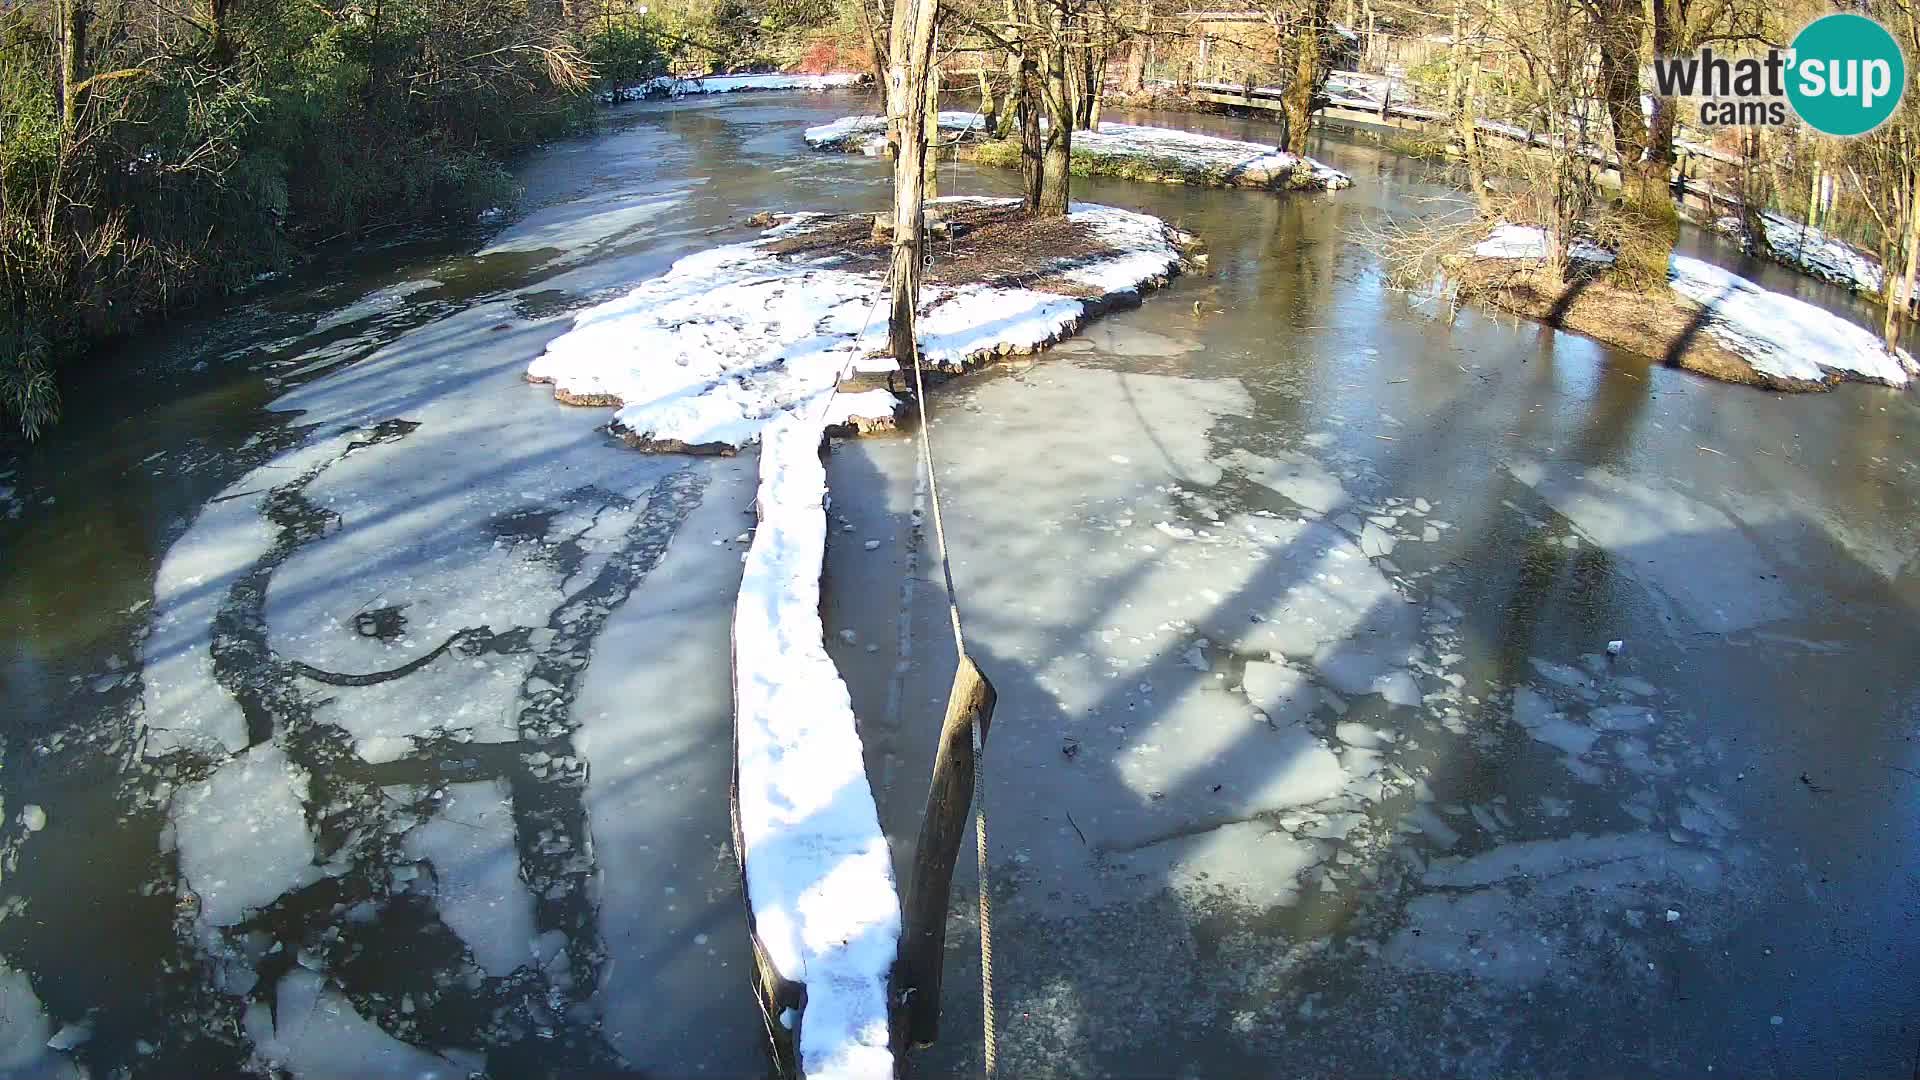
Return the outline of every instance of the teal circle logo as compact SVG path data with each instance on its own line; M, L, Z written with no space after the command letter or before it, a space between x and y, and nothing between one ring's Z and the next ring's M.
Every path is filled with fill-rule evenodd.
M1857 14L1845 13L1824 16L1808 24L1793 40L1786 94L1796 113L1816 131L1833 136L1857 136L1871 131L1887 120L1899 105L1907 83L1906 61L1894 37L1877 21Z

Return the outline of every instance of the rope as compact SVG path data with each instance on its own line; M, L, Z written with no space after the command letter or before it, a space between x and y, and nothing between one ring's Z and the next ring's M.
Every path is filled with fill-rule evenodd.
M986 1080L995 1080L997 1073L997 1031L993 984L992 921L988 866L988 825L985 798L984 737L977 714L970 725L973 766L972 804L975 812L976 856L980 936L983 1049L983 1070ZM962 624L946 538L930 436L921 352L916 339L911 345L919 423L920 448L925 465L937 549L942 569L957 659L966 662ZM939 139L936 119L931 162L937 177L939 166ZM933 249L924 233L920 239L925 247L925 263L931 267ZM963 130L955 142L968 133Z
M988 1080L997 1077L997 1036L993 984L992 921L988 868L988 824L985 803L985 779L983 736L977 716L971 726L979 915L980 928L984 1074ZM912 347L915 387L919 420L920 450L925 465L937 549L947 594L949 614L958 658L965 660L963 631L946 539L928 422L922 360L916 341Z

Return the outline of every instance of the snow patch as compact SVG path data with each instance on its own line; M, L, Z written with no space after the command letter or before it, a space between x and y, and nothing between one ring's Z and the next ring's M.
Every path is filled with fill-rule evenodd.
M1548 240L1545 230L1535 226L1500 223L1474 248L1474 255L1479 258L1494 259L1545 259L1548 254ZM1613 253L1587 240L1575 239L1568 247L1569 258L1601 265L1612 265L1616 259Z
M527 370L529 380L552 383L562 396L581 402L619 402L615 428L653 445L716 448L749 444L773 420L788 413L830 426L891 418L900 403L888 390L833 394L842 371L889 371L895 363L885 355L887 291L882 273L851 268L843 256L788 257L768 250L767 243L822 226L824 215L798 215L757 241L714 249L681 259L667 272L618 299L579 312L571 331L553 340ZM920 327L923 354L932 362L952 369L996 352L1032 349L1057 339L1086 315L1086 301L1037 290L970 285L925 290ZM1182 236L1155 218L1109 207L1075 204L1071 215L1119 254L1060 274L1109 295L1130 291L1177 271ZM979 203L1009 203L1013 200L964 200Z
M1312 175L1313 187L1333 190L1349 187L1353 180L1347 175L1313 159L1296 156L1271 145L1233 140L1170 128L1103 122L1096 131L1075 131L1071 140L1074 155L1131 159L1206 170L1229 186L1266 187L1271 180L1292 175L1303 167ZM871 157L886 153L886 118L874 116L851 116L806 129L803 136L813 149L857 151ZM942 130L979 134L985 131L985 118L977 112L941 111L938 123Z
M743 91L798 90L819 91L851 87L862 84L868 78L864 73L834 72L821 74L767 74L721 75L686 78L663 75L639 84L601 93L602 102L629 101L661 97L672 98Z
M1777 260L1817 278L1864 293L1880 293L1884 283L1884 268L1877 258L1817 228L1792 220L1772 211L1761 213L1764 251ZM1725 215L1714 222L1716 231L1738 237L1744 232L1743 222L1738 215Z

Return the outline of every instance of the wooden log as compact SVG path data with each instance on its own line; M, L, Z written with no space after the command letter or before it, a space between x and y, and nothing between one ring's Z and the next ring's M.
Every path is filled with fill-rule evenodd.
M949 698L905 900L898 959L894 972L894 999L902 1016L896 1020L896 1038L903 1034L914 1046L930 1046L938 1037L944 944L953 872L970 817L976 766L972 741L973 724L979 724L983 748L996 699L995 689L968 656L961 655Z

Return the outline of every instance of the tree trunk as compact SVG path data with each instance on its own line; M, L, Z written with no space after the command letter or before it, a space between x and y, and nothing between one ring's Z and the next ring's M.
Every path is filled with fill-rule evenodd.
M915 353L915 317L922 269L923 193L926 172L928 79L938 0L895 0L888 51L889 69L886 90L890 133L895 137L893 243L889 282L891 290L889 344L899 366L911 367Z
M1650 152L1647 121L1643 111L1640 60L1645 18L1640 0L1594 0L1591 5L1598 35L1598 72L1626 202L1639 213L1642 234L1630 249L1623 249L1616 276L1629 284L1651 290L1664 290L1673 244L1677 240L1679 221L1672 194L1670 161L1656 159Z
M216 66L225 66L232 58L231 40L228 33L227 14L231 5L229 0L207 0L207 20L209 28L209 54L211 62Z
M1293 76L1284 100L1288 123L1285 149L1297 156L1304 156L1309 133L1314 92L1318 84L1318 73L1322 57L1322 38L1328 19L1329 0L1310 0L1296 28L1293 50Z
M1823 169L1817 153L1812 159L1807 210L1801 237L1801 245L1804 250L1807 230L1817 228L1819 224Z
M1105 52L1090 39L1074 47L1073 64L1074 117L1075 129L1090 130L1097 126L1105 60Z
M1741 172L1741 188L1740 192L1743 248L1752 254L1763 255L1767 253L1768 243L1761 214L1769 197L1765 172L1753 165L1760 160L1761 146L1760 128L1750 128L1742 144L1742 156L1747 165Z
M1139 23L1130 39L1128 55L1124 69L1121 89L1122 95L1136 95L1144 92L1146 85L1149 37L1152 21L1152 0L1141 0Z
M88 35L92 17L91 0L66 0L59 11L60 71L61 80L60 97L64 127L70 132L76 127L83 107L85 94L80 85L88 78Z
M1122 78L1121 91L1122 95L1135 95L1143 92L1145 88L1147 42L1142 38L1136 37L1129 44L1129 50Z
M1920 271L1920 172L1909 174L1905 207L1907 218L1906 239L1906 263L1902 288L1889 290L1884 336L1887 349L1890 353L1898 347L1902 320L1912 317L1917 275ZM1891 277L1892 265L1883 263L1886 272Z
M1020 90L1017 111L1019 133L1021 140L1021 157L1023 188L1023 211L1029 216L1037 216L1040 212L1042 181L1044 173L1044 150L1041 131L1040 118L1045 111L1042 102L1043 93L1037 73L1031 63L1023 63L1020 69L1018 83Z
M929 148L924 171L923 197L926 202L939 199L938 176L940 138L938 122L940 84L942 76L937 66L930 70L926 82L926 100L924 130L925 141Z
M1027 41L1030 30L1022 28L1019 32L1018 49L1009 50L1006 57L1008 86L996 136L1002 138L1011 134L1013 125L1024 116L1026 85L1024 71L1032 47ZM1006 0L1004 7L1008 24L1023 27L1023 11L1017 0Z
M1000 129L1000 111L999 100L995 94L983 60L976 71L981 100L980 107L985 132L991 136L997 136Z
M1650 165L1663 170L1663 175L1669 175L1675 160L1674 139L1676 112L1672 98L1653 96L1646 151ZM1684 12L1675 12L1675 6L1680 0L1650 0L1652 56L1659 57L1676 55L1676 18L1684 18Z
M1089 80L1089 102L1085 129L1097 131L1101 122L1107 62L1107 50L1103 47L1097 50Z
M1492 196L1485 173L1485 164L1479 146L1475 103L1482 66L1477 56L1470 66L1460 107L1460 135L1468 169L1469 180L1474 190L1477 207L1482 218L1493 217Z
M1054 38L1043 48L1043 55L1047 57L1042 74L1043 91L1048 123L1042 138L1043 148L1040 186L1034 214L1038 217L1056 217L1067 215L1070 192L1070 162L1073 113L1067 78L1067 56L1057 24Z
M1600 85L1612 132L1623 185L1630 199L1636 202L1661 199L1667 191L1668 176L1649 168L1647 123L1642 110L1640 72L1641 17L1639 0L1598 0L1593 5L1598 34L1598 70Z

